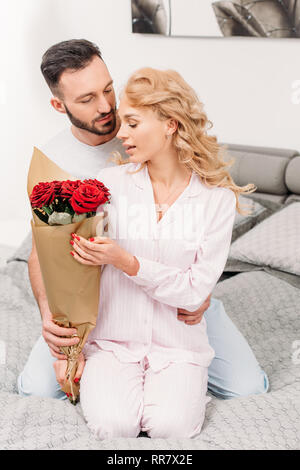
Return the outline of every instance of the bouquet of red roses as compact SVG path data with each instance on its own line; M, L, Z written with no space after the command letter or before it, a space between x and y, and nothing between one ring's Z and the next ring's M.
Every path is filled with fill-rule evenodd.
M76 328L80 339L79 343L73 346L60 348L68 358L66 377L67 381L62 390L68 395L71 402L76 404L79 394L79 384L73 381L77 369L78 359L90 331L95 327L98 314L101 269L97 266L88 266L76 262L70 254L70 239L73 232L85 238L103 235L104 204L109 203L110 193L103 183L95 179L77 180L57 166L40 151L35 147L28 175L28 193L33 213L33 219L31 224L49 306L54 320L59 326Z
M109 191L102 183L95 179L88 179L83 181L79 180L72 181L70 180L63 181L41 182L34 186L33 190L30 196L31 207L36 215L44 222L49 225L65 225L73 223L80 222L86 218L95 216L98 207L108 202L110 195Z

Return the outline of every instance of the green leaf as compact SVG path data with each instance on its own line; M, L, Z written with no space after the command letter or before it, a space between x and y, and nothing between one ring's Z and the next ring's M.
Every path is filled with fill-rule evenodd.
M53 211L49 206L43 206L42 209L49 215L51 215Z

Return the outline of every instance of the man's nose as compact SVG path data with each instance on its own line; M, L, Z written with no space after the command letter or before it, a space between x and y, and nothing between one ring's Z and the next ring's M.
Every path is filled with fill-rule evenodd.
M103 114L108 113L111 111L112 107L111 105L105 96L101 96L98 103L98 110L99 114Z

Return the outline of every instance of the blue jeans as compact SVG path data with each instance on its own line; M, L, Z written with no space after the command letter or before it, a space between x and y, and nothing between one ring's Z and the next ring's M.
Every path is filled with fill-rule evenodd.
M222 302L212 297L210 306L204 314L207 324L207 332L210 344L215 351L215 356L208 370L208 390L217 397L225 399L253 394L258 394L267 392L269 385L268 379L264 371L262 371L251 349L245 339L227 315ZM56 359L51 354L47 344L41 336L34 345L24 369L19 376L17 382L19 394L23 396L31 396L50 397L60 399L66 399L65 394L57 383L53 365Z
M207 332L210 344L215 351L215 356L208 369L208 388L211 393L217 397L225 399L242 396L247 396L253 394L258 394L267 392L269 387L269 381L267 375L260 367L253 352L245 339L231 320L226 313L222 302L217 299L211 298L211 303L204 315L207 323Z

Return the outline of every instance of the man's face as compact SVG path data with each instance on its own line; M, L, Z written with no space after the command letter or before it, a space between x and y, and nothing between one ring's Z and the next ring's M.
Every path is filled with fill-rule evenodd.
M111 77L105 64L99 57L95 56L89 64L84 68L80 70L65 70L61 76L59 83L59 87L62 95L61 101L70 120L75 127L85 130L97 135L107 135L113 132L116 127L116 103L114 90Z

